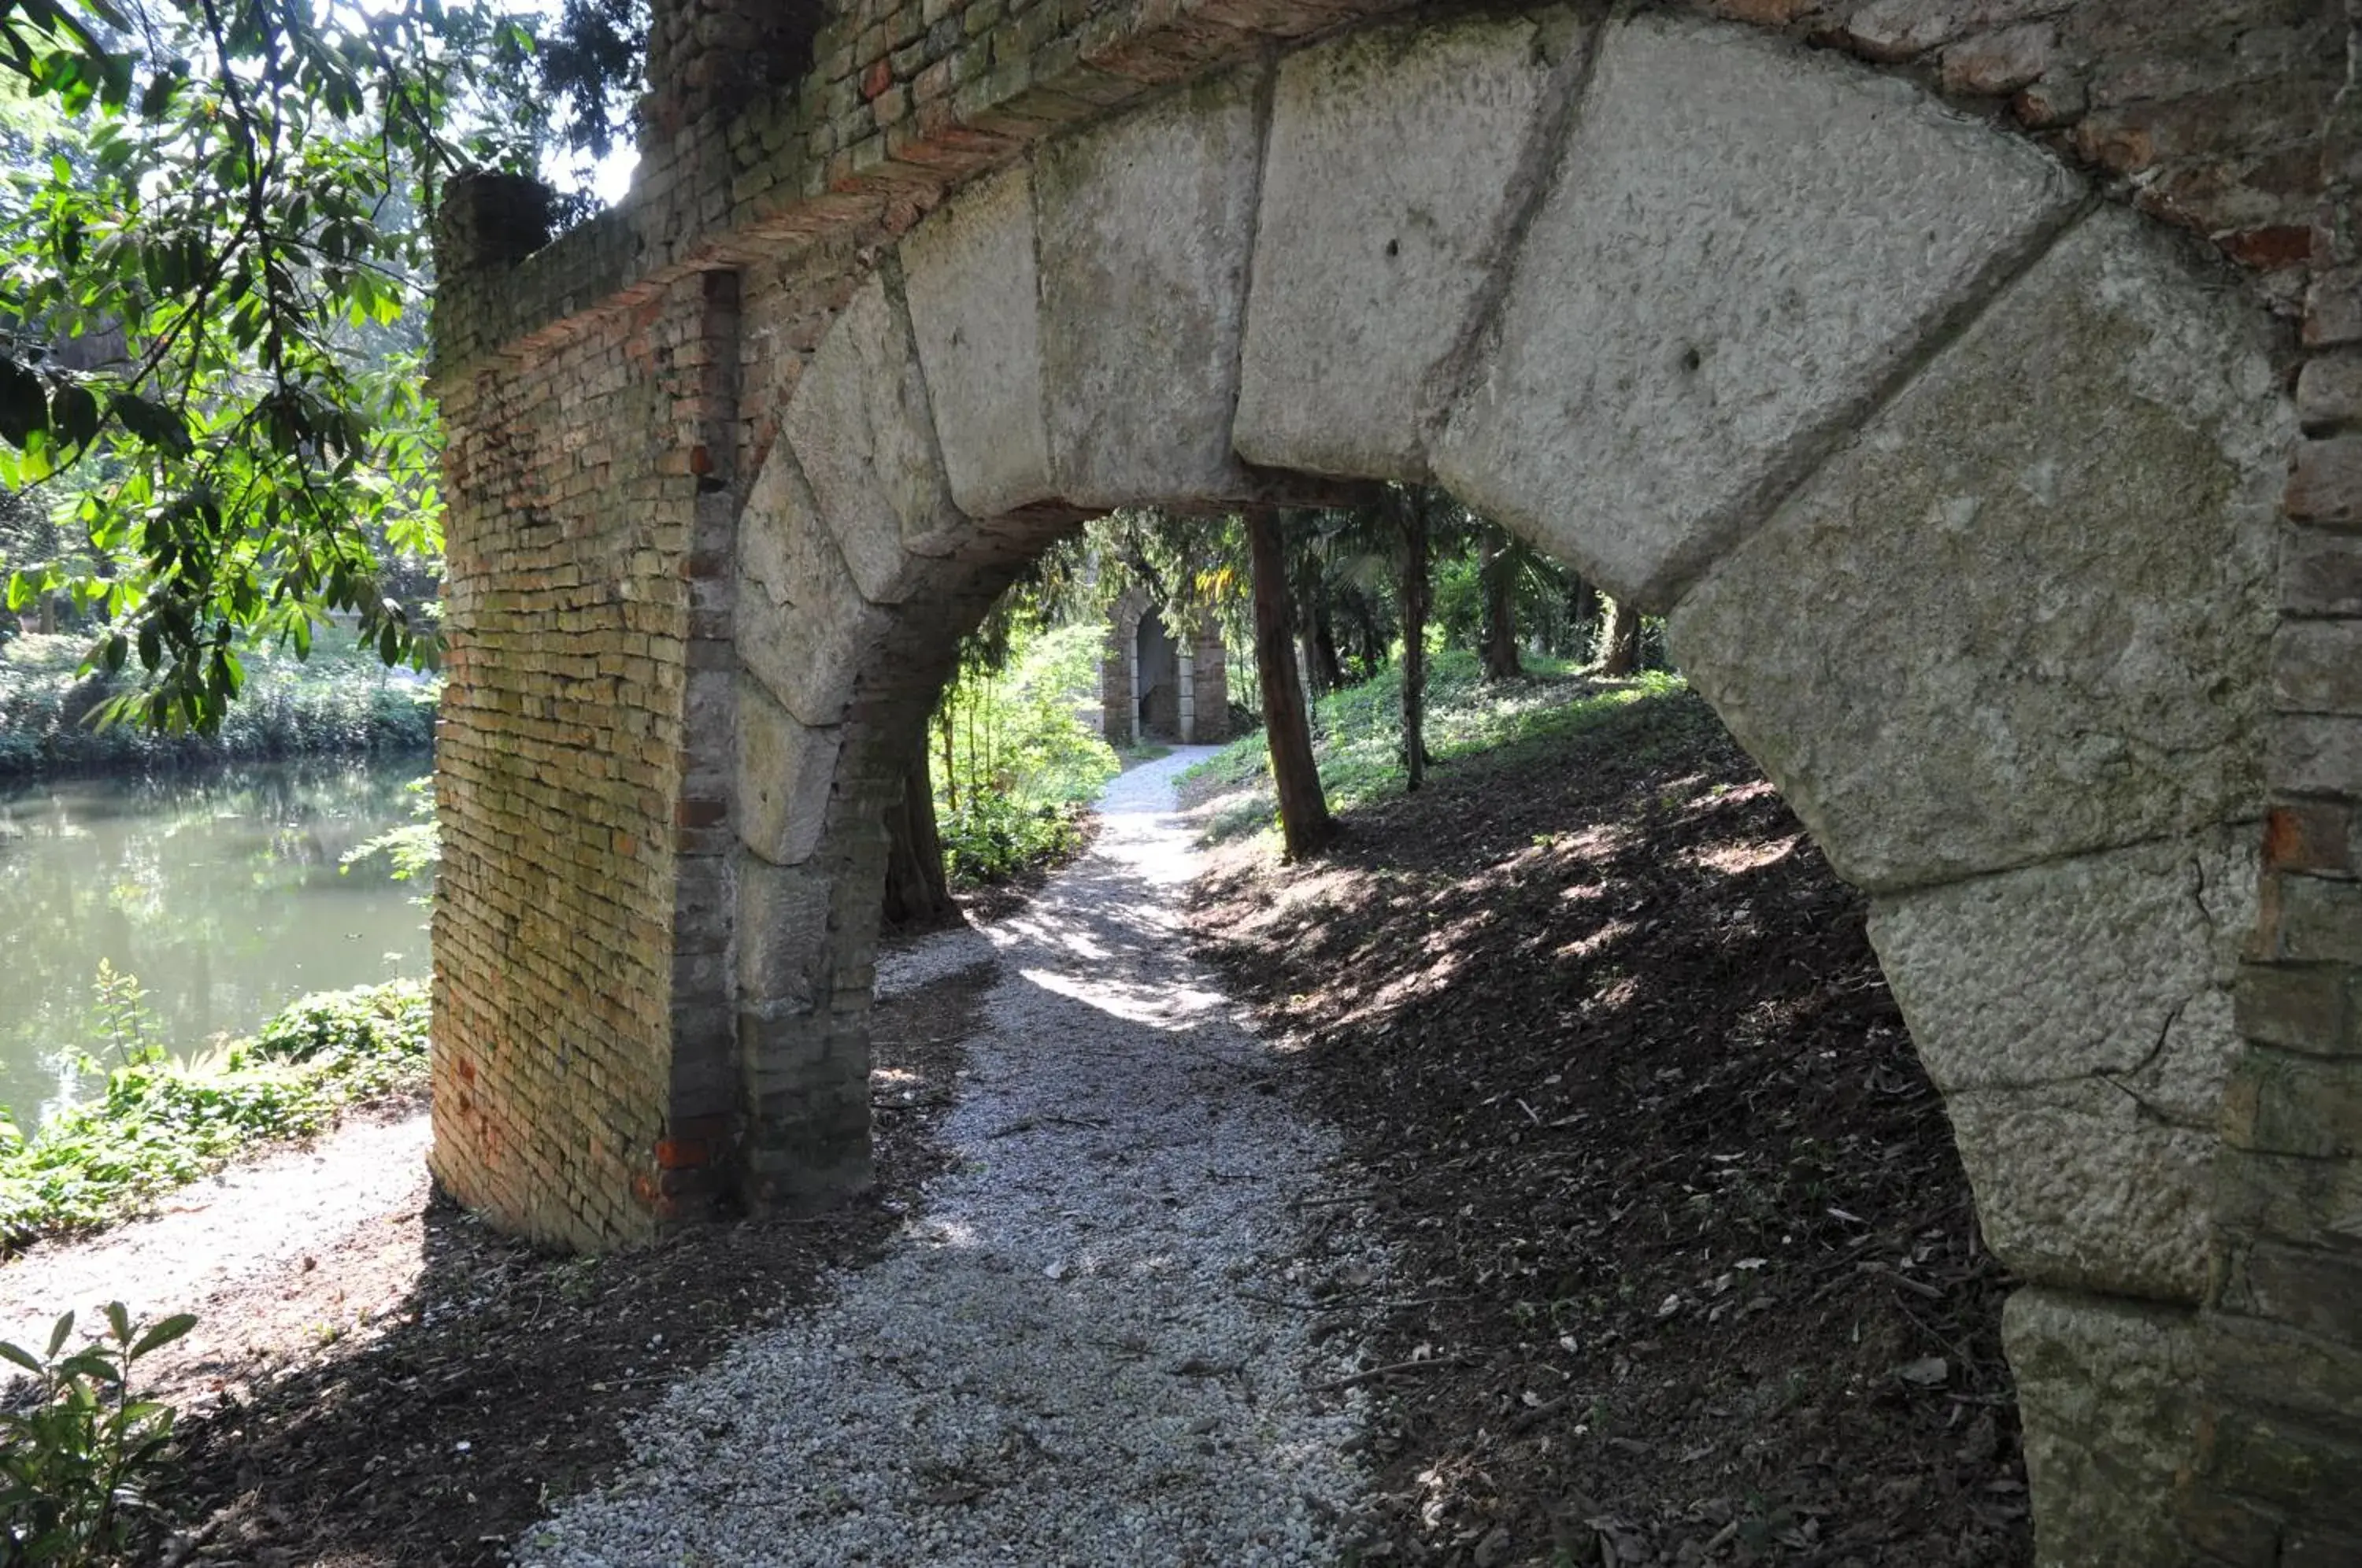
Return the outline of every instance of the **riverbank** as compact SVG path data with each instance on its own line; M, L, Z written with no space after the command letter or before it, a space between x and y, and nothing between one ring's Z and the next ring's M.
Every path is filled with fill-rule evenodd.
M415 1099L425 1090L429 1008L424 982L401 981L304 998L270 1021L255 1036L193 1059L174 1059L157 1050L111 1070L100 1093L54 1113L28 1139L0 1126L0 1248L15 1251L44 1236L94 1229L128 1217L162 1196L218 1170L234 1157L259 1145L313 1136L355 1108Z
M29 635L0 642L0 780L313 756L430 754L441 679L405 669L389 669L370 651L317 646L308 660L267 644L240 650L248 682L215 735L161 734L133 723L96 729L88 718L107 698L132 687L128 678L80 673L90 642L85 636Z

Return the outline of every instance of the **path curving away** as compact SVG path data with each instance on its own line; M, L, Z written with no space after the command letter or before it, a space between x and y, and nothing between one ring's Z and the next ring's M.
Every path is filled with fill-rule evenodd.
M1340 1278L1364 1284L1378 1260L1335 1253L1315 1234L1338 1145L1276 1093L1268 1053L1187 953L1178 900L1197 858L1171 803L1174 776L1209 750L1199 746L1121 776L1103 797L1098 841L1021 912L983 934L954 932L880 966L889 989L970 961L999 966L946 1137L957 1159L884 1260L838 1279L832 1297L744 1341L712 1368L675 1388L633 1436L633 1458L605 1492L576 1500L519 1544L519 1561L555 1568L649 1564L1201 1565L1209 1568L1329 1562L1361 1485L1349 1449L1361 1426L1357 1392L1317 1386L1352 1373L1350 1338L1305 1305Z

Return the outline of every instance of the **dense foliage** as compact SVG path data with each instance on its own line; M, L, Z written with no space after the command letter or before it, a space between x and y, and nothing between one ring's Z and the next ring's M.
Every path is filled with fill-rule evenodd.
M1101 627L1091 622L1044 630L1030 602L1019 601L970 645L956 679L944 690L933 726L938 823L948 872L955 886L997 882L1027 867L1063 857L1080 844L1079 812L1120 766L1116 755L1082 714L1096 711Z
M213 729L245 685L248 642L257 635L305 651L329 613L346 613L383 662L432 663L436 640L411 579L440 556L437 431L420 372L428 226L444 182L469 168L533 169L546 148L603 153L635 88L647 13L642 0L570 0L557 17L525 18L485 0L288 8L262 0L0 0L0 556L8 611L44 631L87 624L92 667L141 677L110 695L104 714L175 728Z
M100 727L86 721L112 697L129 687L127 677L83 671L83 638L55 635L23 636L0 645L0 778L68 770L139 768L159 764L318 755L424 752L431 746L439 679L403 679L366 651L319 652L307 661L270 646L248 650L245 692L212 735L166 732L131 723Z
M156 1047L138 1049L107 1073L102 1093L51 1115L29 1140L0 1123L0 1243L14 1248L51 1231L91 1227L122 1218L156 1195L200 1177L250 1144L316 1132L357 1103L424 1088L429 1007L424 984L403 981L307 998L280 1013L255 1036L198 1061L172 1060Z

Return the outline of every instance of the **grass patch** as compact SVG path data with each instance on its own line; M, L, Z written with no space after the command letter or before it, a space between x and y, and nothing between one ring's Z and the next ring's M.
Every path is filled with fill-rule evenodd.
M129 768L219 759L254 760L309 755L392 753L429 749L441 682L387 668L371 651L317 647L308 661L271 644L240 649L248 683L215 736L160 734L128 723L100 731L85 722L94 708L133 684L127 678L78 673L89 640L83 636L28 635L0 644L0 778L105 768Z
M1477 754L1530 745L1592 729L1639 701L1685 689L1680 676L1650 671L1628 681L1604 684L1576 677L1566 667L1543 665L1518 681L1486 682L1475 655L1452 648L1431 657L1427 690L1426 729L1429 753L1439 766ZM1367 682L1330 694L1314 704L1312 722L1315 756L1330 808L1339 814L1404 792L1399 663L1388 666ZM1207 830L1208 839L1218 842L1274 826L1275 808L1265 742L1259 733L1240 738L1181 775L1180 799L1188 805L1217 802Z
M156 1196L204 1176L255 1143L315 1134L355 1105L422 1089L425 1085L429 1009L425 983L408 980L304 998L270 1020L257 1034L195 1061L175 1061L154 1050L110 1072L100 1096L53 1114L29 1140L0 1129L0 1243L13 1249L48 1233L92 1228L127 1217Z

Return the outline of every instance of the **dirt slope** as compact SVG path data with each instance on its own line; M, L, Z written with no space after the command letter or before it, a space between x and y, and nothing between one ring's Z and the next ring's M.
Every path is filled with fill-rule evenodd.
M1701 702L1687 695L1646 700L1589 734L1495 752L1435 773L1428 790L1357 814L1332 856L1292 870L1235 847L1199 882L1195 917L1203 954L1304 1055L1304 1091L1342 1124L1370 1177L1363 1212L1400 1250L1386 1300L1340 1291L1335 1309L1382 1315L1381 1362L1438 1361L1380 1379L1393 1401L1373 1441L1382 1496L1364 1561L1451 1563L2015 1564L2031 1557L2012 1387L1997 1339L2005 1275L1981 1246L1950 1132L1864 939L1862 907Z

